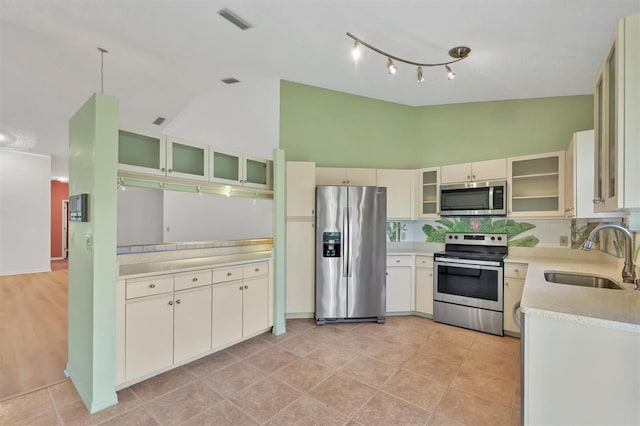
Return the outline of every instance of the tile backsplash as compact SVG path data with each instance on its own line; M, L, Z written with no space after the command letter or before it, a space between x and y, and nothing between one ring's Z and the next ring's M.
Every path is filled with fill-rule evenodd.
M510 247L523 247L580 249L589 234L603 220L597 219L550 219L518 220L494 217L452 217L428 221L396 221L387 223L387 237L390 242L414 241L418 242L443 243L445 232L462 232L507 233ZM613 230L605 230L598 235L597 243L600 250L617 257L624 257L624 239L620 233ZM636 231L633 235L633 253L634 259L638 259L640 252L640 238ZM622 219L607 219L607 222L625 224ZM568 246L561 246L561 236L568 242Z

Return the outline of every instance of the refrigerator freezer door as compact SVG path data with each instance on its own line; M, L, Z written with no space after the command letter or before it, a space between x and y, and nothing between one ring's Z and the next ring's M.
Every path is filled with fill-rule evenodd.
M347 298L347 314L349 318L369 318L373 317L384 318L386 310L386 187L348 187L348 220L349 228L347 236L347 248L343 254L347 257L348 271Z
M346 275L347 231L344 227L346 223L347 193L347 187L339 186L319 186L316 190L316 245L315 249L316 255L316 309L315 316L316 320L327 318L347 318L347 279ZM330 247L325 245L337 232L340 237L340 248L339 253L335 245ZM324 256L325 251L329 256Z

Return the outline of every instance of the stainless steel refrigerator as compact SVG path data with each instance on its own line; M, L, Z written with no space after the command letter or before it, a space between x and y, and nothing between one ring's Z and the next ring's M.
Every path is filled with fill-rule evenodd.
M352 186L317 186L316 191L316 240L315 244L316 260L316 297L315 318L317 325L329 322L371 321L384 322L386 308L386 188L369 186L360 187Z

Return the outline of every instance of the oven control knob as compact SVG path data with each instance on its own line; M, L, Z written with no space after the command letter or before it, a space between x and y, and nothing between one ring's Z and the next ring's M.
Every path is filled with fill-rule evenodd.
M494 241L495 239L494 235L493 237L492 235L491 240Z
M458 239L458 236L456 235L453 237L456 239Z
M502 240L502 237L497 237L499 242L500 241Z

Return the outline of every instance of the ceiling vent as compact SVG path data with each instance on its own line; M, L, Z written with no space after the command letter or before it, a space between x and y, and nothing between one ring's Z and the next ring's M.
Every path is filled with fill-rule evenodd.
M161 117L157 117L153 122L154 125L159 125L163 124L166 120L165 118Z
M235 84L241 82L235 78L231 77L228 78L225 78L220 80L226 84Z
M233 12L226 8L224 8L220 10L219 9L218 14L242 30L250 29L253 26L237 15Z

